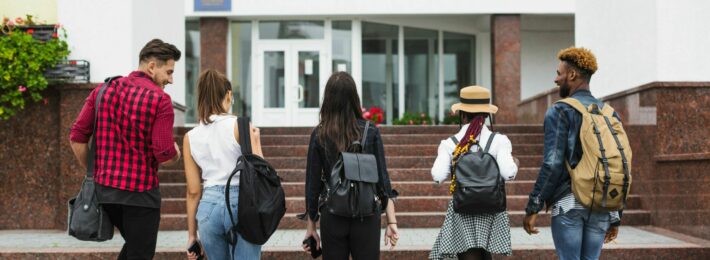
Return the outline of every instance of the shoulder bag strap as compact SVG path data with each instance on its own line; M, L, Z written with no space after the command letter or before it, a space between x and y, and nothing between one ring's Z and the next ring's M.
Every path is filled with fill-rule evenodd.
M89 147L89 152L87 156L88 157L86 173L86 178L93 178L95 162L96 144L96 137L98 121L98 113L101 100L106 89L115 79L120 78L120 76L116 76L107 78L101 86L96 96L94 112L94 117L93 132Z
M449 138L449 139L453 141L455 145L458 145L459 141L458 140L455 136L456 135L452 136Z

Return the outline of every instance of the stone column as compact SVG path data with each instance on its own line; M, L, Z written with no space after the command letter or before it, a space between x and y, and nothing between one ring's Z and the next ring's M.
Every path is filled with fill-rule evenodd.
M521 76L521 44L520 15L492 15L491 20L491 26L492 74L492 89L493 103L500 108L494 118L494 122L500 124L513 124L517 122L517 107L520 102L521 88L520 80Z
M200 70L214 69L222 73L226 74L227 52L227 38L229 27L229 21L223 17L217 17L213 18L200 18Z

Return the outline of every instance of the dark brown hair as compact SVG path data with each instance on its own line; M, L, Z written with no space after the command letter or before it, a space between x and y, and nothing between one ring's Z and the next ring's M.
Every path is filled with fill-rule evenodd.
M227 113L223 107L222 104L228 92L232 90L231 84L228 80L225 75L212 69L209 69L202 72L199 77L197 85L198 93L197 97L198 99L198 120L204 124L209 124L213 122L209 119L209 115Z
M359 139L361 134L361 130L358 126L357 121L362 118L362 114L359 97L357 92L356 85L352 77L347 72L335 72L328 80L325 89L323 103L320 110L319 135L319 141L324 148L334 144L338 152L345 151L352 142Z
M146 44L141 50L139 56L139 62L142 63L149 61L151 59L156 59L159 65L163 65L169 60L178 61L181 56L181 52L173 45L169 43L166 43L159 39L153 39Z

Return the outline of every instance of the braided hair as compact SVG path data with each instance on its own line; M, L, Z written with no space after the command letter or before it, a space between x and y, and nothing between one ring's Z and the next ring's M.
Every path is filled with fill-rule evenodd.
M454 150L451 164L452 166L451 175L452 177L449 189L451 195L455 191L456 181L455 166L459 158L463 155L467 153L472 145L477 145L479 141L476 138L480 135L487 116L487 114L475 114L465 113L472 118L467 127L468 127L466 132L464 136L458 144ZM466 112L460 112L463 114Z

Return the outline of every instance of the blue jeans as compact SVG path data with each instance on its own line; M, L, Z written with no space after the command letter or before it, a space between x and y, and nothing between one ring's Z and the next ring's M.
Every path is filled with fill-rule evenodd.
M609 221L610 216L608 212L591 212L587 209L571 209L565 213L552 217L551 230L557 254L560 260L575 259L579 259L590 260L599 258L605 236L610 224Z
M226 235L232 225L227 209L225 201L224 186L211 186L205 188L198 206L196 217L198 224L198 229L199 237L206 255L208 259L259 259L261 252L261 246L253 244L243 239L240 234L238 238L236 249L233 251L231 246L226 239ZM239 186L230 186L230 202L233 214L235 225L237 222L237 215Z

